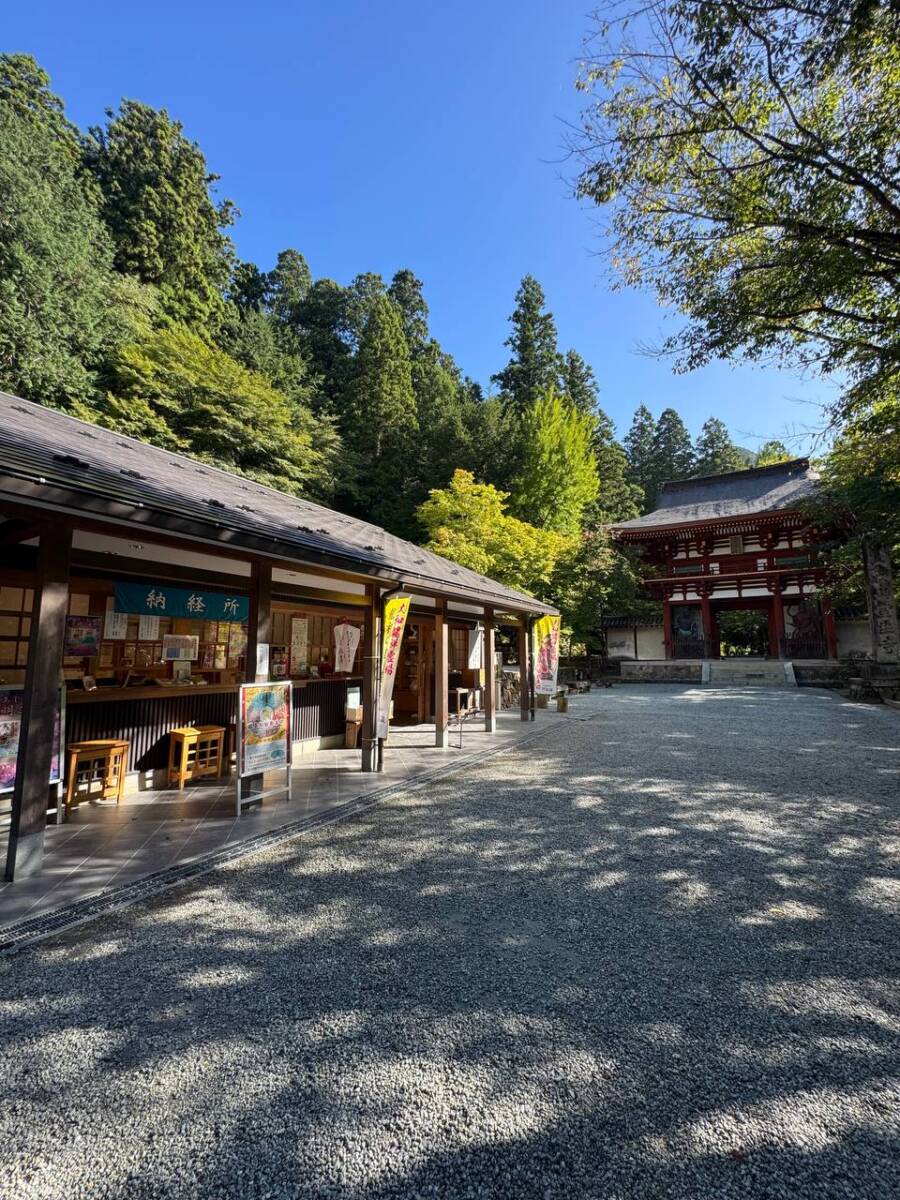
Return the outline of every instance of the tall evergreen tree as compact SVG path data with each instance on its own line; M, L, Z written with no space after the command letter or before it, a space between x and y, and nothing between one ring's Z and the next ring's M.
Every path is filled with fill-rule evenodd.
M560 366L560 373L562 392L579 411L593 415L597 411L598 397L598 386L593 370L577 351L569 349L562 358Z
M286 249L278 254L276 265L266 277L266 303L276 321L283 326L296 326L301 305L307 296L312 285L312 276L308 265L303 255L295 249Z
M665 408L657 421L651 450L653 494L649 499L654 504L661 485L668 480L687 478L692 472L694 460L694 452L689 432L678 413L673 408Z
M492 376L492 380L502 392L506 405L521 415L535 402L547 394L548 389L558 385L560 370L556 325L553 316L546 308L545 296L539 282L530 274L523 278L516 295L515 309L510 318L513 328L504 344L511 350L510 360L504 369Z
M66 408L89 400L95 388L95 373L109 345L119 336L120 300L127 285L112 273L112 243L99 213L99 198L95 186L81 171L78 132L66 119L62 102L50 90L49 77L29 55L0 55L0 386L32 400Z
M394 302L383 294L372 299L369 315L361 336L341 429L347 447L353 452L358 469L351 500L356 511L366 518L402 535L412 531L413 518L406 486L410 464L414 459L418 423L409 352L399 310Z
M699 476L715 475L743 469L747 464L737 447L732 442L726 426L719 418L710 417L703 425L695 447L695 458L694 473Z
M401 311L404 331L412 355L414 355L424 347L429 335L428 321L429 309L424 297L422 281L409 269L401 269L394 274L387 293Z
M297 308L296 321L304 356L307 362L313 387L313 405L314 411L336 416L342 408L353 369L353 355L348 324L348 290L331 279L324 278L315 281Z
M529 407L522 419L521 457L513 486L512 500L516 516L532 524L573 537L579 532L585 508L597 498L599 484L592 443L594 428L593 418L575 408L565 397L560 397L552 388Z
M209 173L202 150L184 136L182 126L165 112L133 100L124 100L117 113L109 109L106 128L93 127L85 140L85 163L96 179L103 197L103 215L113 236L117 268L159 288L162 308L171 317L200 330L215 330L223 314L223 292L229 280L232 246L223 230L233 222L234 208L230 201L216 203L210 191L217 177Z
M595 527L631 519L641 513L644 501L644 493L639 486L630 481L630 468L626 452L615 436L615 426L603 410L596 409L593 449L599 478L599 492L590 514L590 524Z
M757 451L753 465L761 467L788 460L794 457L782 441L774 439L765 442Z
M655 494L655 476L653 451L656 423L649 409L643 403L635 411L630 429L624 440L624 446L629 468L628 474L630 482L640 488L644 495L644 510L647 511L651 505Z

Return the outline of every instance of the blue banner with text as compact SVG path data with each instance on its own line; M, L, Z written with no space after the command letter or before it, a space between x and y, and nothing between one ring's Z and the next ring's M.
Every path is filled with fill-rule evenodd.
M202 620L241 622L248 620L249 610L249 597L224 593L217 593L153 584L143 584L116 582L114 588L116 611L131 614L167 617L192 618Z

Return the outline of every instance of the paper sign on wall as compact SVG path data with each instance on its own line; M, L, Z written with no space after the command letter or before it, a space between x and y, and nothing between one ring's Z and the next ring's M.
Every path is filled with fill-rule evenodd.
M103 634L104 640L124 640L127 634L128 614L107 610L104 620L104 630Z
M159 639L160 623L160 618L156 616L141 615L139 619L138 630L138 640L143 641L155 641Z
M386 738L388 734L388 721L394 683L399 662L400 648L411 599L409 596L396 596L389 599L384 606L382 641L381 677L379 695L377 729L377 737Z
M292 674L299 674L307 669L308 619L304 617L293 617L291 623L290 669Z
M467 665L470 670L479 670L483 665L483 632L480 626L468 632L468 654Z

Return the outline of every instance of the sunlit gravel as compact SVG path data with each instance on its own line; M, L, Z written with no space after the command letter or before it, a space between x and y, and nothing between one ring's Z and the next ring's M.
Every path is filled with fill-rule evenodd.
M649 686L596 693L572 704L571 721L532 743L354 818L255 855L131 912L93 924L0 963L0 1196L5 1200L172 1197L449 1198L855 1199L900 1197L900 714L811 691L716 690Z

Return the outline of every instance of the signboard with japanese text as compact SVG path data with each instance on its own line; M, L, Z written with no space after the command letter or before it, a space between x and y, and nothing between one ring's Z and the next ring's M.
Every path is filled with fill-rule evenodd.
M536 694L552 695L556 692L559 656L560 616L547 615L538 619L533 626L534 685Z
M138 641L155 641L159 640L160 632L160 618L155 616L141 615L139 619L138 630Z
M161 585L151 585L117 581L114 586L115 608L117 612L164 617L190 618L215 621L243 622L249 618L249 600L247 596L218 593Z
M383 614L381 672L378 705L378 713L376 737L386 738L388 734L389 713L405 625L410 606L411 596L397 596L390 597L385 603Z
M124 640L127 634L128 614L110 610L105 613L103 636L104 640Z
M343 621L336 624L333 632L335 647L335 672L340 673L350 673L353 669L361 634L360 628L347 622Z
M308 618L302 617L293 617L291 621L290 670L294 674L301 674L306 672L308 665Z
M175 662L185 660L189 661L196 660L199 656L199 637L190 635L165 635L162 640L162 657L164 662Z
M238 772L241 777L258 774L268 770L289 768L291 756L291 685L287 681L261 684L244 684L240 690L240 732Z

